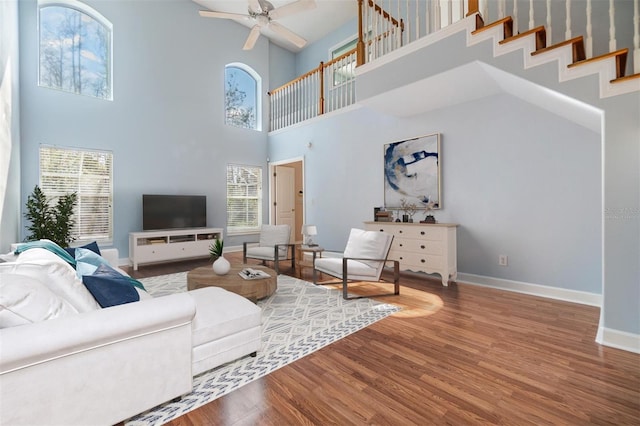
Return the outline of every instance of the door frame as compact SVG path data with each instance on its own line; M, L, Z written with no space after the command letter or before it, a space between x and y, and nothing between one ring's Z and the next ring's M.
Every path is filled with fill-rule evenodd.
M305 167L305 161L304 156L300 156L268 163L268 170L269 176L268 180L269 184L269 223L273 223L275 219L275 211L274 202L276 201L274 173L276 166L286 166L290 164L299 162L301 163L302 181L302 219L303 223L296 223L295 226L300 229L306 220L306 214ZM296 236L296 231L292 229L292 234Z

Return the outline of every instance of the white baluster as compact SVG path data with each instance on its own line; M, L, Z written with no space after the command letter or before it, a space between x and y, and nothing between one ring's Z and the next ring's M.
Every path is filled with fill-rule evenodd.
M486 24L487 23L489 22L489 11L488 0L482 0L482 5L480 9L481 13L481 14Z
M448 0L447 3L447 26L452 24L453 20L453 7L452 0Z
M518 4L517 0L513 0L513 24L512 31L513 35L515 35L519 33L519 27L518 8Z
M609 51L612 52L616 50L616 44L617 46L615 35L616 31L615 24L615 11L614 0L609 0L609 10L610 26L609 35L610 33L609 47Z
M434 20L434 32L439 30L442 28L441 21L441 11L440 2L441 1L437 0L435 1Z
M415 40L416 40L420 38L420 18L419 5L419 1L415 1L416 6L415 11ZM410 34L409 32L407 38L410 39ZM407 11L409 10L408 7L408 3L407 6Z
M634 31L633 42L634 46L633 61L633 73L640 73L640 27L639 29L640 21L640 11L639 0L634 0L634 8L633 21Z
M553 45L552 30L551 9L551 0L546 0L546 32L547 46L549 46Z
M591 0L587 0L586 11L586 18L587 22L586 27L586 43L585 50L586 58L591 58L593 55L593 48L592 25L592 9Z
M499 0L498 7L498 19L501 19L505 17L506 15L506 0Z
M533 4L533 0L530 0L529 7L529 29L533 29L535 25L534 12Z
M571 39L572 35L571 26L571 0L565 0L566 2L566 23L565 40L567 40Z

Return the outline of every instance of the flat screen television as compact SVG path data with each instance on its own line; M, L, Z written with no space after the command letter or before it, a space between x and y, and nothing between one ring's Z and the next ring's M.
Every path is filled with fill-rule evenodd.
M191 228L201 228L206 227L206 196L194 195L165 195L143 194L143 231L153 230L176 229Z

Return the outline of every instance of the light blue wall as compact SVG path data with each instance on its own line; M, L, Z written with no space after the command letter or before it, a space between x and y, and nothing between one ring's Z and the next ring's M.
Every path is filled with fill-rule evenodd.
M441 133L443 208L434 214L439 222L458 223L458 271L467 273L601 294L601 211L583 208L599 197L601 156L600 135L508 95L501 95L404 119L390 117L364 108L318 120L308 125L270 135L269 150L272 162L304 155L305 165L307 220L319 228L318 240L324 247L343 250L350 227L363 227L362 222L372 220L373 207L383 205L383 146L387 143L426 134ZM505 268L497 265L498 254L509 255L509 266ZM309 140L314 141L311 150L306 145ZM466 124L461 117L473 117Z
M19 119L20 115L19 88L19 54L18 31L18 4L17 0L0 1L0 127L0 249L0 253L7 253L11 244L19 239L20 209L20 188L19 184L20 166L20 136Z
M226 164L233 163L262 166L266 184L267 133L224 126L224 65L233 62L243 62L254 68L263 80L263 94L268 91L270 84L270 43L262 36L252 51L246 52L241 49L249 29L231 21L200 18L198 14L199 6L187 0L166 0L158 2L132 1L86 1L113 23L114 33L114 102L76 96L37 86L37 62L36 1L20 1L22 129L22 201L38 182L38 149L40 144L112 150L114 157L114 245L119 249L121 258L128 257L128 233L142 229L141 195L145 193L186 194L202 194L208 197L208 225L226 228ZM268 98L263 96L263 128L268 124ZM227 246L238 245L248 237L228 237L225 242ZM277 50L277 57L286 59L286 53ZM268 201L265 197L263 208L267 211ZM280 82L289 76L277 75Z
M318 67L321 61L325 62L331 59L329 54L329 50L357 35L358 21L355 19L348 22L329 35L309 45L302 51L296 55L296 65L297 75L301 75L313 69Z

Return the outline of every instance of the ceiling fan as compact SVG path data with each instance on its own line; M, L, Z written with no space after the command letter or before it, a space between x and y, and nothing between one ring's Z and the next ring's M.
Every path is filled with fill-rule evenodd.
M248 0L248 15L232 13L209 11L200 11L199 15L205 17L238 20L251 20L255 22L244 45L243 50L251 50L254 46L261 33L261 28L267 28L282 36L299 48L303 47L307 41L297 34L275 21L278 19L317 7L316 6L315 0L298 0L276 8L268 0Z

